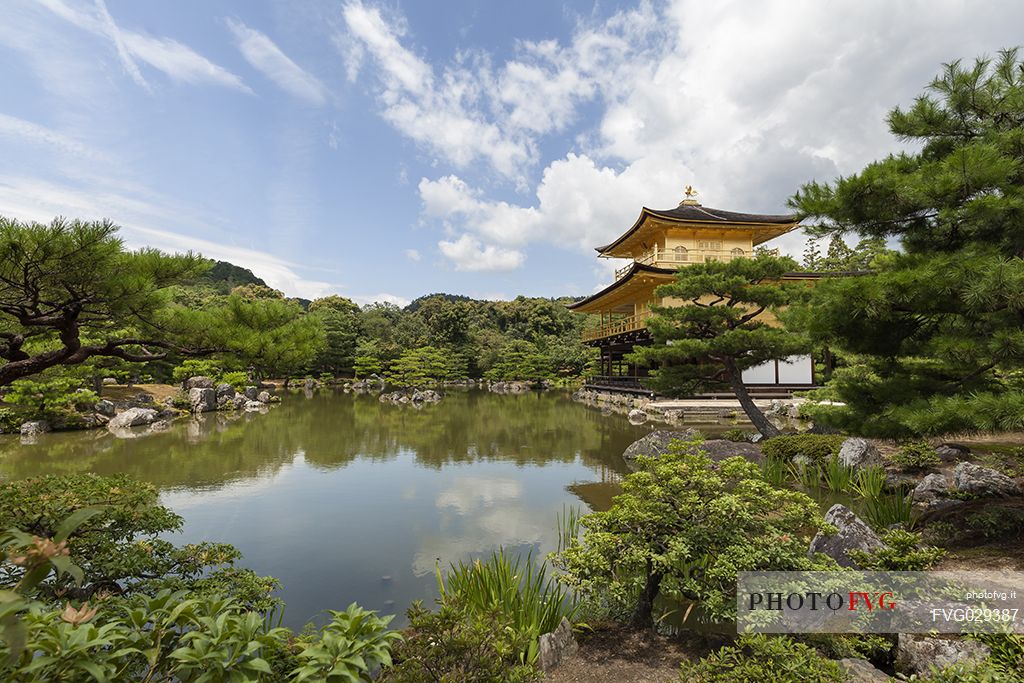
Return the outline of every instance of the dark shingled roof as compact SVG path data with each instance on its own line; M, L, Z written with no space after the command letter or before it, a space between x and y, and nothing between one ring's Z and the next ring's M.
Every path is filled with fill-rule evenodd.
M747 223L784 225L796 223L798 218L794 215L782 214L752 214L729 211L706 207L696 204L688 204L684 203L675 208L666 210L655 210L644 207L638 220L629 230L613 242L596 249L599 253L611 248L625 239L641 225L646 215L674 220L710 223L735 224L743 224Z

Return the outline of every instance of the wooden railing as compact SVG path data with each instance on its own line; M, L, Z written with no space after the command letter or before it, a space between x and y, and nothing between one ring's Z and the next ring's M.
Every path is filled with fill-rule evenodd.
M663 268L677 268L683 265L716 261L728 261L749 256L749 252L740 249L724 250L700 249L688 249L681 251L660 249L657 247L635 259L636 263ZM615 271L616 280L621 279L628 271L632 265L631 263Z
M607 322L599 326L587 329L582 332L582 337L583 341L590 341L628 332L646 328L646 322L651 314L648 310L635 315L628 316Z

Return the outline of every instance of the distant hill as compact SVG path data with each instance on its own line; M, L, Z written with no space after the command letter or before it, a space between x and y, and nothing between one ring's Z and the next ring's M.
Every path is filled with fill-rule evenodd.
M220 293L227 294L235 287L250 284L267 286L265 281L257 276L250 270L225 261L216 261L208 271L198 279L199 283L210 285Z

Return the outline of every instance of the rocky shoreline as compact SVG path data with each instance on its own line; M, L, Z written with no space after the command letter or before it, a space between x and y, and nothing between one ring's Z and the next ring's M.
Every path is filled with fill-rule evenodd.
M215 383L210 377L194 376L184 381L178 392L157 402L149 392L141 391L133 396L116 400L103 398L96 402L91 412L79 414L73 427L51 424L45 420L30 420L23 423L19 429L22 443L27 444L37 443L40 435L52 431L86 430L104 428L117 438L135 438L144 434L166 431L174 420L187 416L217 411L259 412L267 410L270 405L281 401L280 397L271 392L276 391L276 385L266 384L246 386L239 391L229 383ZM111 382L105 382L104 386L112 386ZM148 429L140 432L140 426Z

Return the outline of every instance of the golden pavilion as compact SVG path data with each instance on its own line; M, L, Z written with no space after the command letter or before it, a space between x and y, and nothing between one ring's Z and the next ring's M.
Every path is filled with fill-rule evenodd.
M613 242L595 249L601 258L630 259L627 264L615 271L615 281L596 293L568 306L571 310L600 316L599 324L584 331L583 342L600 349L600 372L588 381L590 388L647 393L640 381L647 373L646 369L627 363L623 357L636 346L653 342L646 327L651 305L672 305L655 296L655 287L673 281L679 267L714 261L725 261L752 256L754 248L797 227L798 221L793 215L750 214L704 207L696 199L692 187L686 187L686 196L675 209L655 210L644 207L634 224ZM813 364L810 357L792 357L744 371L744 383L754 387L803 388L813 385ZM786 279L814 279L811 273L791 273Z

